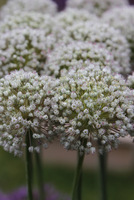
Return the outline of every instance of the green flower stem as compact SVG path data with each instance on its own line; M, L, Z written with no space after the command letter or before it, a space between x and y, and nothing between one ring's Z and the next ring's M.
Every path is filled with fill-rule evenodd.
M81 181L82 175L82 167L84 159L85 154L83 153L82 155L78 150L78 159L77 166L75 174L73 187L72 196L72 200L81 200L81 183L82 179Z
M81 200L82 196L82 180L83 176L82 178L83 173L81 172L79 183L78 188L78 194L77 199L80 200Z
M107 186L106 182L106 180L107 172L106 174L107 168L106 170L107 163L106 165L107 161L107 156L106 152L103 151L103 154L99 154L100 169L100 177L101 191L101 200L107 200L107 189L106 184Z
M40 196L40 200L45 200L45 195L44 186L43 173L43 169L42 165L43 167L42 163L40 155L41 156L40 154L36 152L35 155L36 160L37 172L38 180L39 190Z
M26 166L27 180L28 194L28 200L33 200L32 187L32 170L33 172L32 167L33 169L32 162L32 157L31 152L30 154L28 147L29 149L30 143L31 133L29 130L26 135Z

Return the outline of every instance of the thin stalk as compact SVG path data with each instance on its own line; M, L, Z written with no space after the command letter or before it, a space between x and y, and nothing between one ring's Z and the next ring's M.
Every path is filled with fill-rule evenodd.
M39 190L40 196L40 200L45 200L45 194L44 187L43 172L42 163L41 159L40 154L36 152L35 155L36 160L37 172L38 180Z
M32 166L33 168L32 163L32 159L31 152L30 154L28 147L29 149L30 143L30 139L31 135L29 130L28 133L26 135L26 167L27 181L28 196L28 200L33 200L32 189Z
M77 167L75 173L74 181L73 186L72 196L72 200L79 200L77 199L81 200L81 180L82 182L81 178L82 172L82 167L84 159L85 154L83 153L82 155L78 150L78 156Z
M106 184L107 180L107 172L106 174L107 170L107 166L106 168L107 164L106 165L107 161L107 156L106 152L103 151L103 154L99 154L100 169L100 177L101 191L101 200L107 200L107 182Z
M77 199L80 200L81 200L82 196L82 180L83 176L82 178L83 173L81 172L80 178L79 181L78 190L78 194Z

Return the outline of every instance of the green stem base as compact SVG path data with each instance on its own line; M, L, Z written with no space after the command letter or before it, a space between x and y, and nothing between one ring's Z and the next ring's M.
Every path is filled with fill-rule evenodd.
M33 172L32 167L33 167L32 164L32 157L30 151L29 153L30 139L31 135L29 130L28 133L26 135L26 168L27 180L28 194L28 200L33 200L32 187L32 170Z
M107 160L107 156L106 152L103 151L103 154L99 154L100 169L100 177L101 191L101 200L107 200L107 186L106 179L107 175L106 170L107 172L106 166Z
M82 155L78 150L78 157L77 166L75 174L73 187L72 196L72 200L81 200L81 188L82 174L82 167L84 159L85 154L83 153Z
M36 162L37 170L38 182L39 188L40 200L45 200L45 196L44 185L43 174L42 163L41 158L39 153L35 153Z

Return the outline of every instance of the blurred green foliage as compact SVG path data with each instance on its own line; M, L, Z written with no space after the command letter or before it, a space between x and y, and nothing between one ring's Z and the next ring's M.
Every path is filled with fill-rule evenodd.
M23 159L21 158L14 157L13 155L6 152L1 149L0 152L0 188L1 190L7 192L13 190L21 186L25 185L25 177L26 179L25 172L25 165ZM127 173L110 173L109 171L108 176L108 192L109 200L133 200L134 198L134 174L133 172ZM44 178L46 182L46 183L50 183L54 185L58 190L64 193L71 195L71 191L74 172L74 168L67 168L66 166L58 165L60 166L48 165L44 165ZM89 170L84 170L83 177L83 199L86 200L98 200L100 195L99 190L99 182L98 178L99 176L98 172ZM36 186L36 178L34 181ZM36 169L33 170L36 171Z

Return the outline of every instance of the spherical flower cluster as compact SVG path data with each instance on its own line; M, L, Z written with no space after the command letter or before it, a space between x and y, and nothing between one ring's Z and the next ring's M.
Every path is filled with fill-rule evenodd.
M57 15L57 19L61 26L62 26L65 30L67 26L70 26L78 22L83 21L81 22L86 21L96 21L99 19L94 15L89 13L85 10L84 9L82 10L83 9L80 10L72 8L70 8L66 9L66 10L62 12Z
M124 80L120 77L115 77L106 71L93 69L89 72L85 69L81 69L75 73L70 76L62 77L60 79L60 84L57 88L55 96L55 101L57 101L57 107L54 112L60 124L60 127L63 132L61 139L62 143L66 149L77 150L81 152L89 153L95 151L94 141L99 141L100 145L99 149L100 153L103 145L106 151L110 151L112 147L117 147L118 143L118 139L121 135L123 137L128 134L128 130L132 130L133 126L131 123L131 119L134 115L134 108L133 104L127 96L131 92L127 86Z
M125 74L126 73L130 72L130 51L128 43L124 36L121 35L120 32L109 25L108 24L92 22L81 22L67 28L68 36L72 39L78 41L86 41L92 43L97 43L102 45L106 48L113 54L114 58L114 60L118 62L120 67L122 67L122 69L121 73ZM68 37L66 37L67 39L68 41Z
M133 71L132 75L128 76L127 81L127 85L132 89L134 89L134 73Z
M32 4L30 0L8 0L7 4L3 6L1 10L0 11L0 16L3 20L4 19L6 15L13 15L16 11L18 12L27 11L29 12L34 11L40 13L46 14L47 13L52 15L56 14L57 10L57 5L51 0L32 0Z
M63 76L67 74L69 70L83 68L92 64L95 66L108 67L110 68L112 72L120 72L121 68L118 66L118 62L115 62L113 57L111 53L105 48L103 48L103 45L94 44L86 42L81 42L73 41L73 42L67 45L66 44L62 44L57 46L52 53L49 53L46 65L45 66L44 72L49 75L53 75L57 77Z
M68 0L67 2L67 6L72 8L72 7L80 9L84 9L90 12L91 13L95 13L97 16L101 16L104 12L111 9L115 7L119 7L121 6L128 5L128 1L126 0Z
M109 24L115 28L120 30L121 32L126 38L127 39L131 49L131 55L132 63L134 63L134 8L130 6L128 6L126 7L113 9L112 11L106 12L103 16L102 20Z
M8 74L12 71L16 70L23 69L27 71L35 70L40 74L44 67L44 63L46 62L47 56L47 52L51 49L53 48L55 42L55 38L51 35L46 36L43 30L39 30L27 28L25 29L15 29L11 31L1 34L0 35L0 77L4 77L3 76Z
M50 141L53 137L55 132L54 122L52 125L53 117L51 114L51 108L54 103L50 100L54 93L54 89L58 81L54 80L50 77L39 77L36 72L25 72L21 70L12 73L0 79L0 145L7 151L12 152L16 155L21 155L26 144L25 140L26 134L29 134L29 137L31 137L31 143L29 147L30 152L34 151L40 152L40 146L47 147L47 141Z
M4 18L0 23L0 28L1 32L6 32L15 29L20 29L30 27L28 28L39 29L43 29L46 35L49 34L54 34L55 32L56 27L58 26L55 19L49 15L45 14L45 15L41 13L31 12L17 12L13 15L9 15Z

